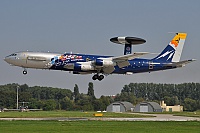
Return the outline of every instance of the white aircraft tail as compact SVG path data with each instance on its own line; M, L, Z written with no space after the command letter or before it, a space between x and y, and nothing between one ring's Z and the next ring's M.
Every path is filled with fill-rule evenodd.
M179 62L181 57L182 52L184 44L187 34L188 33L176 33L176 35L174 37L163 51L156 57L153 59L156 60L171 62Z

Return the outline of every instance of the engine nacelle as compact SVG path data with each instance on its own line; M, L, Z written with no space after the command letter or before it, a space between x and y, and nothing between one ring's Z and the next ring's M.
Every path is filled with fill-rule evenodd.
M95 67L91 66L91 64L83 62L84 63L75 63L74 66L74 70L77 71L81 71L79 70L85 71L94 70L94 68Z
M109 59L110 60L106 59L96 59L94 63L96 66L114 66L114 62L113 61Z
M103 66L103 60L101 59L96 59L94 64L97 66Z

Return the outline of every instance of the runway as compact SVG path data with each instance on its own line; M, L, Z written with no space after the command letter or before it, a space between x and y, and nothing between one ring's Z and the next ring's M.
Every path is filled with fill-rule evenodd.
M65 121L83 121L92 120L109 121L200 121L200 118L198 117L190 117L178 116L174 116L170 114L145 114L147 115L156 116L154 117L137 118L106 118L102 117L88 118L73 118L59 117L43 118L0 118L0 120L10 120L8 121L17 120L39 120L37 121L44 120L48 120Z

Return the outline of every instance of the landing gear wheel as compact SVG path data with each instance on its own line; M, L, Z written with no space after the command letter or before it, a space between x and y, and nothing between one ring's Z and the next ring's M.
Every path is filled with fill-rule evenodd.
M104 77L103 75L99 75L98 78L99 82L100 81L105 78Z
M96 74L91 78L94 80L98 79L100 81L105 78L103 77L105 76Z
M27 74L27 70L24 70L23 73L25 76Z
M99 76L96 74L91 78L94 80L98 79Z

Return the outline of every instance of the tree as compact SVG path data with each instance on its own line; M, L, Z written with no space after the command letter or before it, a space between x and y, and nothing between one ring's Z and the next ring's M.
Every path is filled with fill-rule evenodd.
M77 102L80 98L80 96L79 89L77 84L75 84L74 91L74 100L76 104Z
M94 100L91 101L91 97L85 94L80 94L80 99L77 104L78 105L80 106L82 110L86 111L90 111L94 110L94 105L93 107Z
M101 110L106 110L107 106L111 104L113 101L113 99L109 96L101 96L99 100L100 100L100 106L101 104L100 109Z
M43 106L43 110L49 110L47 111L51 110L55 110L56 108L56 101L52 99L47 100L45 101Z
M62 99L60 103L61 105L61 109L68 110L73 110L74 104L72 100L71 100L67 97L66 97Z
M42 108L42 105L39 103L41 102L36 99L32 98L28 101L31 101L28 103L28 107L34 109L38 109ZM41 105L41 106L40 107L40 105Z
M122 92L127 92L127 93L131 92L131 91L128 85L125 85L121 91Z
M189 98L185 98L184 103L184 108L186 109L183 109L189 111L193 111L197 110L196 106L197 108L197 104L195 100Z
M94 102L93 106L95 111L99 111L100 110L101 111L106 109L102 109L103 105L102 101L99 99L98 99L94 100L93 104Z
M20 88L19 91L22 91L23 92L28 90L29 88L27 84L24 84L18 87Z
M88 91L87 95L91 97L93 101L95 98L93 86L93 83L91 82L89 82L88 87Z

